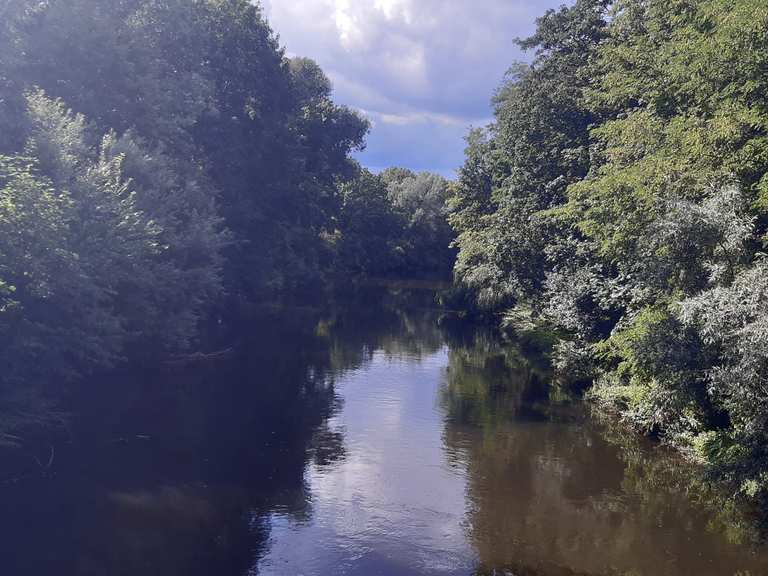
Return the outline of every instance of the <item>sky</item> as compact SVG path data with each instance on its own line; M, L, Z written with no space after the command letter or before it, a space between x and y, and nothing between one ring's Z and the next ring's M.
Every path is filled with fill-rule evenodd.
M490 100L508 68L516 61L531 59L514 44L515 37L526 37L534 31L536 18L548 9L560 6L566 0L262 0L265 14L289 56L306 56L318 62L333 82L335 101L358 110L368 118L372 126L365 151L356 155L362 164L375 171L391 166L438 172L451 178L463 162L464 139L470 127L486 125L492 117Z

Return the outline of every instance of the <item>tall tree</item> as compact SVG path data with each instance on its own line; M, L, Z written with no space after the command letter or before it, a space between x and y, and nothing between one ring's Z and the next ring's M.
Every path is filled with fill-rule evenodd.
M547 269L552 265L546 258L545 248L554 242L551 234L558 234L539 213L563 203L567 186L585 176L590 167L589 128L594 116L584 107L583 94L590 81L589 73L599 44L605 35L605 1L581 0L572 7L549 11L539 19L536 35L518 42L523 48L535 50L536 56L532 65L518 64L512 67L494 98L495 119L484 136L477 133L470 137L467 162L462 171L453 204L452 221L458 234L459 260L457 271L459 279L475 289L482 306L500 307L534 297L541 289Z
M603 3L583 0L539 19L537 33L521 45L537 50L533 66L516 68L496 96L496 120L484 134L472 133L450 220L458 232L457 277L473 290L480 304L494 308L517 306L558 327L570 339L554 349L554 365L561 373L594 378L593 397L619 410L628 421L692 450L727 474L743 493L765 497L767 414L759 395L765 386L761 296L766 282L762 251L766 240L766 187L768 167L768 107L766 77L768 7L758 0L619 0Z

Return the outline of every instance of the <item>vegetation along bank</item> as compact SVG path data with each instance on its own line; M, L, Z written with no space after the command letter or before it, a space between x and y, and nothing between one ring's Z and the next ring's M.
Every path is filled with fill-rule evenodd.
M12 444L64 424L59 401L88 374L124 363L204 348L206 319L230 314L238 301L259 302L297 291L319 292L326 281L338 278L440 276L454 268L452 303L498 318L511 329L543 325L558 332L551 358L560 384L578 389L637 429L666 439L695 457L742 495L763 502L768 494L768 140L768 4L763 0L583 0L540 17L535 35L518 42L532 54L532 63L514 64L493 98L494 122L468 134L466 160L455 183L436 175L393 168L374 175L352 160L370 127L360 114L333 101L330 82L313 60L287 57L258 6L242 0L9 0L0 6L0 399L3 407L0 440Z

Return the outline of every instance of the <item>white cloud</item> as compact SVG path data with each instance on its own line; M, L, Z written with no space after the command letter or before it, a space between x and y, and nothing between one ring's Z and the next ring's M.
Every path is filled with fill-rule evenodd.
M533 31L535 18L548 8L558 6L563 0L265 0L265 14L289 53L315 58L334 81L337 101L358 108L376 112L378 123L405 129L415 125L436 127L435 138L447 135L439 130L448 126L453 128L450 141L432 143L445 149L453 161L459 161L463 144L458 127L479 123L490 115L490 98L507 68L515 61L524 57L514 43L516 37L529 35ZM393 163L418 164L411 156L391 159ZM372 144L381 136L377 129L369 136Z
M457 126L466 127L471 124L470 120L443 114L427 112L412 112L414 113L400 114L374 113L374 117L380 118L384 123L402 126L416 124L422 124L435 123L447 126Z
M334 18L340 41L343 47L348 50L352 50L360 46L365 41L364 32L361 28L361 24L356 14L352 12L352 6L350 0L335 0Z
M397 17L401 17L405 23L410 24L412 21L412 12L410 8L411 1L407 0L374 0L374 6L384 14L387 19L391 20Z

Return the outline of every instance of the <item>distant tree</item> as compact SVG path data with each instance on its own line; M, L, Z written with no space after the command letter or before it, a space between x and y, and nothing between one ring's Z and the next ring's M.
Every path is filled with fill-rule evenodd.
M405 266L415 273L426 271L439 273L451 270L455 259L455 254L451 247L453 239L453 232L447 221L448 210L446 203L450 193L450 183L440 175L424 172L417 174L404 173L398 178L392 178L393 173L385 173L381 176L387 181L388 198L395 211L400 214L405 223L405 228L401 242L406 260Z
M449 195L450 183L439 175L427 173L416 174L403 168L390 168L377 175L364 169L357 179L342 187L342 204L338 235L339 267L364 274L398 276L440 275L450 272L455 258L451 245L454 236L447 221L446 201Z
M375 276L387 275L400 266L403 256L399 243L401 234L405 224L401 216L394 211L388 197L388 190L385 182L380 176L363 169L359 177L341 187L341 211L339 221L338 239L336 248L339 260L338 266L343 270Z

